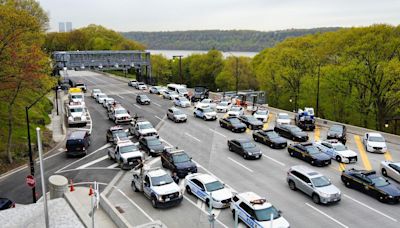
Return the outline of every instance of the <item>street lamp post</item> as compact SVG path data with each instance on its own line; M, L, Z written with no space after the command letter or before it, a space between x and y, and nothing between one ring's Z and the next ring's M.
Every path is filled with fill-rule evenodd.
M181 61L183 56L181 55L177 55L172 57L175 59L175 58L179 58L179 75L181 83L182 85L183 83L182 68L182 61Z
M28 147L28 153L29 159L30 173L33 177L35 176L34 163L32 150L30 132L30 128L29 113L29 109L32 107L41 99L48 93L52 90L54 89L52 88L51 88L38 98L31 104L30 105L25 107L26 121L27 125L27 129ZM37 199L36 198L36 190L34 185L32 188L32 191L33 203L36 203Z

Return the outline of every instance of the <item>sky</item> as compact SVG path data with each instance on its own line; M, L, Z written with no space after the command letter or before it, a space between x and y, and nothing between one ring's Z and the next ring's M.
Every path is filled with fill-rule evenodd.
M385 23L395 25L400 24L400 0L394 0L258 0L133 0L39 0L40 4L49 15L50 19L50 31L58 31L58 22L72 22L73 28L78 28L93 24L101 25L120 32L135 31L166 31L205 30L215 29L224 30L240 29L250 30L269 31L296 28L367 26L373 24Z

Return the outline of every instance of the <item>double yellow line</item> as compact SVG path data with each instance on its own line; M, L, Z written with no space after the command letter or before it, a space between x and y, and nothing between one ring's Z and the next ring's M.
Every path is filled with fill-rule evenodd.
M367 154L365 150L364 145L362 144L360 136L356 135L354 135L354 138L357 146L360 153L360 156L364 165L364 168L367 170L372 170L372 167Z

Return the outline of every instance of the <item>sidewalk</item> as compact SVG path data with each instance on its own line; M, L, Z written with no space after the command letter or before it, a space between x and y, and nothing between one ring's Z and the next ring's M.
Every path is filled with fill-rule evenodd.
M59 143L65 139L66 133L66 129L64 117L64 109L63 105L66 98L66 97L62 91L58 91L58 101L55 101L54 97L52 98L54 107L51 114L49 116L51 120L50 124L45 127L52 131L52 138L54 142ZM55 105L59 105L58 106L58 116L57 114L57 110ZM57 104L55 103L57 102L59 103Z
M69 192L64 193L64 197L69 204L73 209L75 213L86 227L92 227L92 217L90 216L91 212L91 198L89 195L89 188L85 187L75 187L75 191ZM95 227L116 227L111 219L104 211L100 206L94 213L95 217Z

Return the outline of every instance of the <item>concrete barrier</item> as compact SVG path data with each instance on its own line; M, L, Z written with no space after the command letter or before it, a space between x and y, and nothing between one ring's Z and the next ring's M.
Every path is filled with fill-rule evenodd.
M68 181L66 177L59 175L53 175L49 177L48 182L49 180L49 185L50 199L61 198L62 198L65 192L67 192L68 188Z
M134 227L129 224L129 223L111 203L103 193L101 193L100 196L100 206L108 215L118 228L130 228Z

